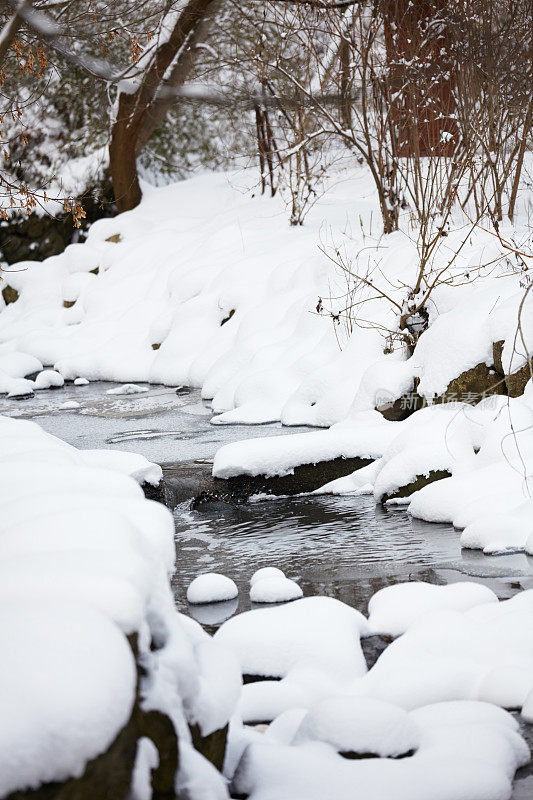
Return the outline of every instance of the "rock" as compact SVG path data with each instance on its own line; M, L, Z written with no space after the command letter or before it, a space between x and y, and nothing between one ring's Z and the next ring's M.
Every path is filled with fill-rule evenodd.
M2 296L6 305L8 305L17 301L19 297L19 293L15 289L8 285L6 285L2 291Z
M202 736L198 725L189 725L194 748L206 758L220 771L222 771L226 750L227 738L229 723L224 728L217 730L206 736Z
M74 306L76 301L70 301L64 300L63 303L63 307L68 309Z
M389 645L393 641L393 637L376 634L371 636L361 638L361 646L369 670L374 666L381 654Z
M509 396L514 398L522 395L528 382L533 376L533 358L521 368L516 372L505 376L505 381L507 388L507 392Z
M25 260L40 261L63 252L66 246L73 241L83 241L90 225L99 218L113 216L117 210L112 202L100 202L112 196L111 187L96 187L92 197L88 192L83 199L83 207L86 215L79 230L75 227L72 214L62 213L55 217L45 214L14 215L7 220L0 221L0 231L1 249L5 260L10 264Z
M213 478L213 487L218 499L225 498L240 500L245 500L252 495L263 493L274 495L292 495L313 491L338 478L346 476L359 469L372 463L373 459L360 457L348 458L340 457L332 460L296 466L291 474L271 477L263 475L254 476L244 475L235 476L227 479Z
M122 800L128 797L136 754L139 735L136 718L138 712L134 711L130 720L105 753L88 762L81 778L72 778L62 783L47 783L35 789L14 792L7 796L6 800L97 800Z
M385 495L381 498L381 502L384 504L389 500L407 497L432 482L452 476L450 472L446 470L430 470L428 474L424 475L419 475L411 482L399 488L395 491Z
M152 710L145 712L140 712L138 725L139 729L139 735L148 737L156 746L159 756L159 765L152 771L151 780L154 800L158 798L166 798L173 799L175 795L174 787L176 774L178 767L178 738L173 724L169 717L160 711Z
M417 392L419 380L416 378L410 391L391 401L383 404L375 409L381 413L384 418L389 421L402 421L406 419L416 411L420 409L426 405L426 401Z
M480 402L485 396L497 394L504 395L508 393L503 376L483 362L465 371L451 381L443 394L434 401L439 403L448 402L465 402L473 404Z
M106 238L105 241L113 243L119 243L122 239L120 233L116 233Z
M505 393L512 397L519 397L524 393L525 387L528 382L533 376L533 357L521 368L515 372L510 374L506 374L503 365L502 360L504 341L493 342L493 356L495 369L499 375L504 378L506 389Z

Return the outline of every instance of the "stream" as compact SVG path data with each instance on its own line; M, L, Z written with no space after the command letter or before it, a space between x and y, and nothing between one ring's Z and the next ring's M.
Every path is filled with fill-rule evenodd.
M477 551L461 551L458 532L451 525L431 524L412 519L401 506L389 509L376 505L371 497L302 496L249 502L244 504L214 503L193 511L187 499L173 508L176 532L177 565L172 581L177 607L195 618L210 632L235 613L249 609L249 580L254 570L270 565L279 567L302 587L305 596L320 594L335 597L365 613L370 596L384 586L411 579L443 584L461 580L476 580L492 588L502 600L521 590L533 588L533 559L522 554L488 557ZM18 400L0 399L0 414L37 421L43 429L82 449L103 447L137 452L164 466L165 475L195 474L195 470L207 471L217 449L227 442L261 436L288 435L306 428L283 428L279 425L245 426L211 426L211 413L197 390L151 387L144 394L107 395L116 384L97 382L82 386L70 384L61 389L36 392L33 398ZM240 598L226 603L189 607L184 596L188 585L197 574L208 571L225 573L238 584ZM533 774L530 766L518 773L512 800L530 800L533 796ZM76 409L61 409L66 401L80 403ZM533 726L523 726L531 746Z

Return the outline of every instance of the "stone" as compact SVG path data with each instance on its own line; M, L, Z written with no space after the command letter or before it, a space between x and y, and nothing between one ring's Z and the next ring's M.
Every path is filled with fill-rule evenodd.
M504 378L506 390L506 394L511 397L519 397L524 393L525 387L528 382L533 376L533 358L530 358L528 362L521 368L514 373L506 374L504 369L502 360L504 341L493 342L493 353L494 365L496 372Z
M443 395L435 399L436 403L451 402L467 402L473 404L480 402L483 397L496 394L503 395L507 394L506 384L502 375L484 363L480 363L470 369L465 371L451 381Z
M12 287L7 284L2 290L2 296L6 305L8 305L17 301L19 297L19 293Z
M408 497L428 484L451 476L450 472L446 470L430 470L428 474L424 475L419 475L411 482L399 488L395 491L385 495L381 498L381 502L384 504L389 500Z
M293 495L305 492L310 492L338 478L346 476L359 469L372 463L373 459L359 457L347 458L339 457L331 460L296 466L292 474L271 477L263 475L253 476L244 475L236 476L227 479L213 478L213 486L217 499L232 498L243 501L254 494L264 493L276 495Z
M220 771L222 771L226 750L227 738L229 724L223 728L217 730L206 736L202 736L198 725L189 725L194 748L206 758Z
M113 243L119 243L122 239L120 233L116 233L106 238L105 241Z

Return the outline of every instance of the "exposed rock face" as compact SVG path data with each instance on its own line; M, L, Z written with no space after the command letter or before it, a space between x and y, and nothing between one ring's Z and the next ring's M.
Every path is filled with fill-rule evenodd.
M426 405L425 399L419 395L417 391L419 380L418 378L414 380L410 391L402 395L395 400L377 407L377 409L387 421L402 421L406 419L416 411L422 408Z
M138 732L136 721L136 710L130 720L106 752L88 763L81 778L67 780L63 783L48 783L34 790L18 791L7 796L6 800L97 800L121 800L128 797L137 748Z
M239 499L245 499L254 494L265 493L276 495L291 495L313 491L338 478L346 476L359 469L372 463L373 459L357 457L353 458L344 458L340 457L332 460L319 462L315 464L306 464L295 467L290 475L268 477L264 475L252 476L244 475L223 479L217 478L213 479L214 490L221 496L225 495Z
M385 503L389 500L407 497L432 482L452 476L450 472L446 470L431 470L427 475L418 475L413 481L382 497L381 502Z
M524 364L522 368L515 372L510 374L506 374L503 365L502 360L504 341L502 340L497 342L493 343L493 355L495 368L499 375L504 378L506 389L506 393L511 397L519 397L524 393L525 387L528 382L533 376L533 358L530 358L528 363Z
M443 395L436 399L436 402L451 402L455 401L476 404L485 396L497 394L503 395L507 394L505 382L501 374L497 373L493 367L488 367L485 363L481 363L462 373L451 381Z
M201 734L199 726L195 725L190 726L190 729L194 748L210 761L220 772L223 766L226 751L227 737L229 724L223 728L215 731L204 737Z
M338 458L333 460L298 466L291 475L268 477L264 475L254 476L241 475L226 479L212 478L212 463L198 461L163 466L163 479L157 487L143 486L145 494L149 499L155 499L172 509L183 501L192 500L192 508L200 508L207 505L245 502L252 494L265 493L276 495L292 495L312 491L337 478L343 477L373 461L369 458Z
M12 287L7 284L2 290L2 296L6 305L8 305L17 301L19 297L19 293Z

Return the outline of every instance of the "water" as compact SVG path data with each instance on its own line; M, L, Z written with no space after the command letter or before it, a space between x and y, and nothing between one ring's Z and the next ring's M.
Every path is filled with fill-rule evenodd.
M369 597L384 586L411 579L443 584L466 579L488 584L502 600L523 589L533 588L533 559L522 554L488 557L476 551L461 551L458 532L451 526L430 524L411 519L403 508L386 509L375 505L371 497L311 497L286 498L238 505L218 504L191 511L188 500L175 508L177 568L172 581L177 607L193 616L211 632L232 614L249 609L249 579L255 570L268 565L277 566L298 582L306 596L320 594L335 597L366 613ZM295 429L282 429L279 425L214 427L209 422L211 413L196 391L177 392L174 388L151 387L147 393L120 397L105 394L114 384L99 382L81 388L69 384L64 389L38 392L33 399L19 401L0 399L0 414L36 420L45 430L82 449L102 447L135 451L160 464L173 464L173 473L194 474L199 462L210 461L221 444L237 439L295 433ZM219 571L236 580L240 596L234 601L206 606L188 607L185 596L187 585L199 572ZM514 785L513 800L533 799L533 775L530 767L521 770ZM66 400L75 400L81 404L78 410L63 411L60 407ZM533 726L524 726L524 733L531 741Z
M306 595L323 594L338 598L365 613L370 596L385 585L412 579L441 583L470 579L489 585L503 599L523 588L533 588L533 559L520 554L489 558L474 552L460 550L459 534L452 526L431 524L413 520L402 508L388 509L377 506L371 497L349 497L308 496L255 502L239 505L217 504L210 510L189 510L189 503L182 503L174 511L176 530L177 564L173 585L178 606L194 616L199 614L195 607L188 608L185 598L186 587L198 573L210 571L222 572L236 581L240 596L232 612L250 609L249 580L255 570L265 566L277 566L299 583ZM221 616L226 617L229 606L220 608ZM216 612L209 623L216 624ZM200 609L201 617L208 610Z

